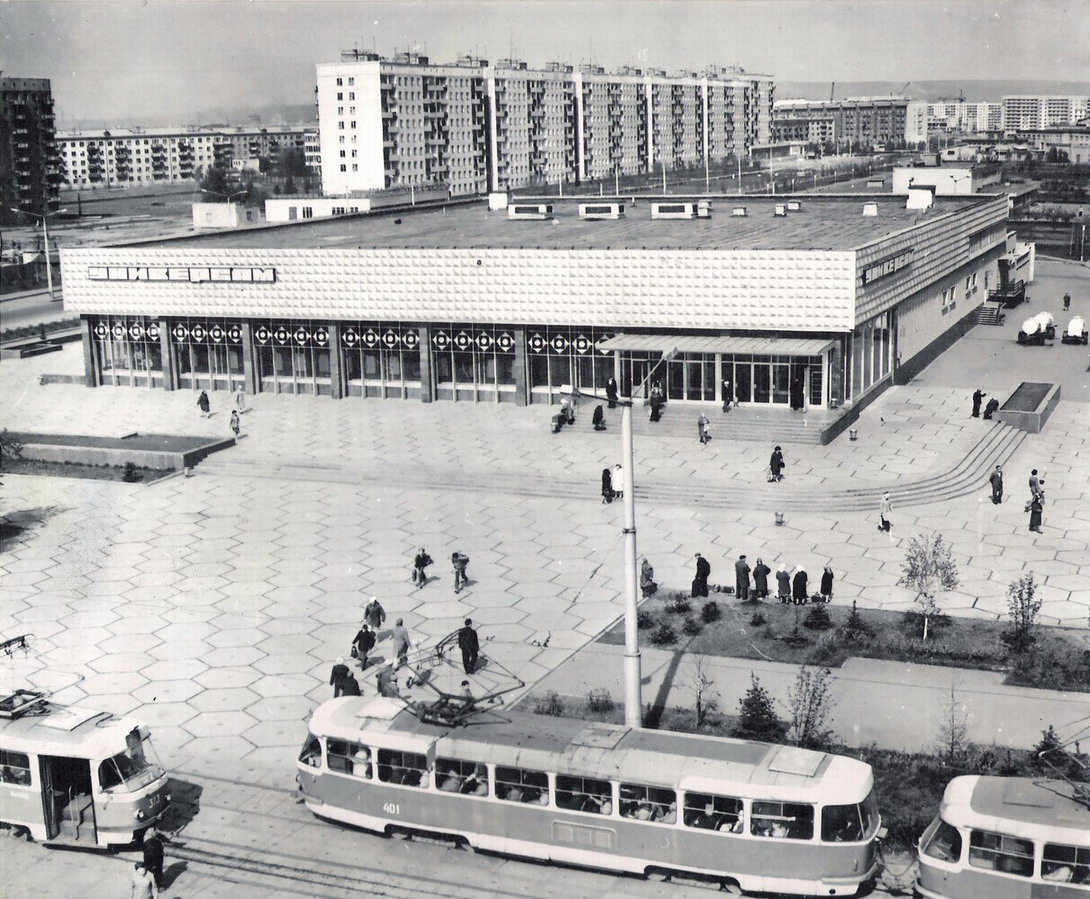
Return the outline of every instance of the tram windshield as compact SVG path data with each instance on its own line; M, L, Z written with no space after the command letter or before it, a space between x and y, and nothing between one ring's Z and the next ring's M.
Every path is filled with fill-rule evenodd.
M126 737L126 749L100 763L99 768L99 782L102 790L109 792L127 792L139 790L163 775L164 770L160 764L148 737L140 733L139 729L134 728Z

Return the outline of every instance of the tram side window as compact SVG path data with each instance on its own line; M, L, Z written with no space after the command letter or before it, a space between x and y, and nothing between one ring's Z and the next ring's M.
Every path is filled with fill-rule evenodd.
M924 854L930 857L949 862L956 862L960 860L962 851L962 837L958 830L946 822L937 819L929 836L925 836L923 848Z
M718 795L687 792L685 796L684 815L684 822L688 827L734 833L740 833L744 830L743 805L741 799Z
M764 801L754 801L750 828L752 835L779 838L807 840L814 836L814 807L810 805Z
M489 796L487 767L481 763L449 758L437 758L435 768L436 787L441 791L476 796Z
M29 758L26 754L12 751L0 750L0 777L3 783L24 786L31 786L31 775Z
M495 775L496 793L497 798L506 801L545 805L549 803L548 777L545 772L532 770L497 766Z
M863 838L863 829L860 817L860 808L857 804L828 806L822 808L821 819L821 839L825 842L856 842Z
M556 782L556 805L564 809L611 816L613 810L612 795L612 788L609 781L574 776L558 775Z
M419 787L426 786L427 782L426 774L427 768L426 756L422 754L383 749L379 749L378 753L379 779L384 782L413 787Z
M309 735L299 755L299 761L316 768L321 767L321 758L322 754L321 745L318 739L314 735Z
M622 817L659 823L674 824L677 819L677 795L673 790L632 783L621 783L620 788L620 813Z
M1058 883L1090 884L1090 847L1080 847L1058 844L1045 844L1043 854L1041 876L1046 881Z
M327 740L327 764L330 770L341 772L362 778L369 779L373 777L370 751L367 747L357 743L337 740Z
M998 871L1028 878L1033 872L1033 842L991 832L972 830L970 834L969 855L969 864L974 867Z

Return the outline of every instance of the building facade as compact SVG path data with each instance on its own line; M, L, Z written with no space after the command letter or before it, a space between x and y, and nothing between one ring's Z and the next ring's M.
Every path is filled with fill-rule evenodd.
M1034 130L1063 125L1073 125L1090 113L1090 97L1085 95L1077 96L1031 96L1013 95L1002 97L1002 127L1007 131Z
M896 380L910 377L966 330L996 277L997 259L1006 249L1007 198L987 196L939 198L931 208L906 208L905 199L887 194L861 197L736 198L697 221L652 219L652 197L614 221L593 221L583 216L579 200L516 199L516 210L553 205L548 217L520 219L509 210L489 211L483 203L307 223L124 247L63 249L66 307L82 316L87 384L288 393L349 397L529 404L556 402L565 383L599 391L614 376L625 390L640 384L667 350L679 351L659 373L671 401L714 402L726 377L744 404L830 409L862 403Z
M0 81L0 222L9 217L11 208L42 215L57 206L61 176L55 136L53 104L50 79L2 77Z
M261 159L274 159L282 149L293 148L305 152L307 135L317 133L314 127L305 125L271 126L254 125L239 127L209 126L188 126L180 128L117 129L67 131L57 134L57 143L63 170L63 185L83 189L109 188L145 183L171 183L193 180L199 170L218 165L230 168L234 162L255 163Z
M537 70L518 60L486 61L467 56L450 65L436 65L418 54L402 54L390 61L372 53L351 51L340 62L316 67L323 191L328 195L344 196L366 191L444 183L455 197L535 185L566 184L725 161L771 139L772 82L770 78L722 68L676 75L627 68L613 74L593 65L576 68L558 62Z
M788 100L775 102L774 111L777 133L782 135L798 133L800 137L784 137L788 140L800 139L804 126L808 135L811 121L817 123L817 127L826 133L831 130L831 140L840 148L848 149L856 146L871 147L880 144L896 147L904 146L909 134L907 111L909 102L906 98L889 97L885 98L854 98L826 101Z

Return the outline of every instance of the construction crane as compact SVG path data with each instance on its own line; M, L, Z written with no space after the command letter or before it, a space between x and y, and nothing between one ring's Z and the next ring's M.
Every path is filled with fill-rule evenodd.
M834 99L835 87L835 81L831 83L829 100L830 102Z

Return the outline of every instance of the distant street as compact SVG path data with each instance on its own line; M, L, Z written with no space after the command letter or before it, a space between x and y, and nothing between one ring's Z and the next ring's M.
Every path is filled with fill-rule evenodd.
M69 313L65 313L60 289L56 290L57 299L50 300L47 289L42 288L40 292L29 294L20 294L13 297L0 297L0 328L5 329L51 322L74 317Z

